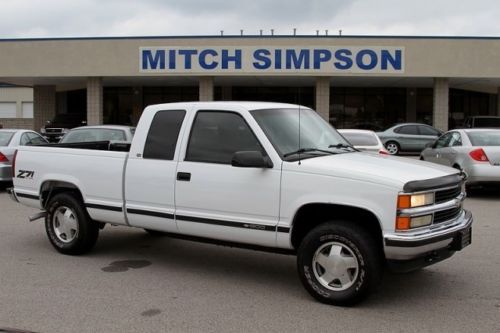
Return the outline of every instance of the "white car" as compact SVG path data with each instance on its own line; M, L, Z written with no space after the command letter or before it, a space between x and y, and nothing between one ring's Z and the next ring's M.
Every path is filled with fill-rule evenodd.
M131 142L135 131L135 127L116 125L98 125L94 126L84 126L75 128L66 133L60 141L60 144L103 141L122 142Z
M39 134L31 130L9 129L0 129L0 181L7 182L12 180L12 162L16 149L20 146L45 144L49 142Z
M375 132L370 130L352 129L338 129L338 131L345 138L357 149L364 151L373 152L381 154L388 155L389 153L385 148L382 142Z

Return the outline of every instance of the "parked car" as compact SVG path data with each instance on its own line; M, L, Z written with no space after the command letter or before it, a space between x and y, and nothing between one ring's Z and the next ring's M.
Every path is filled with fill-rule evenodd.
M321 302L348 306L360 301L378 286L386 265L396 270L410 271L444 260L471 243L472 214L463 208L462 175L457 169L406 159L388 158L356 151L342 136L314 111L306 107L288 104L253 102L195 102L154 105L147 107L142 114L129 151L74 149L51 147L21 147L16 155L15 169L32 172L32 177L16 177L10 193L12 199L43 211L32 216L31 221L44 217L47 235L54 248L61 253L76 255L92 250L105 223L152 230L195 240L297 255L297 266L300 279L307 291ZM416 278L407 287L425 288L415 284Z
M402 152L420 152L425 148L427 144L435 141L442 133L441 131L426 124L414 123L404 123L393 126L382 132L377 132L377 134L380 138L388 151L392 155L396 155Z
M492 129L458 129L447 132L443 135L433 144L421 152L420 159L453 167L464 171L468 175L467 185L478 185L492 183L500 183L500 130Z
M30 145L46 144L47 140L37 133L30 130L8 129L0 129L0 181L5 182L12 180L12 159L17 147L21 146Z
M468 117L464 122L464 128L500 128L500 117L496 116L474 116L472 117Z
M338 132L357 149L364 151L376 152L382 154L389 154L382 143L380 139L376 134L376 133L370 130L354 129L339 129Z
M47 121L45 126L40 129L40 133L50 142L58 142L69 130L78 126L86 125L86 115L80 114L67 113L65 114L57 114L52 121Z
M131 143L135 131L135 127L116 125L98 125L96 126L86 126L75 128L66 133L59 143L63 144L66 143L75 143L88 142L101 141L124 142Z

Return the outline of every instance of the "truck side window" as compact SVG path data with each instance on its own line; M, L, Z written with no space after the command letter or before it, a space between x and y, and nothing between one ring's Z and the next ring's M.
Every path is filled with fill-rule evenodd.
M199 111L194 121L186 154L186 161L202 162L226 164L230 164L234 153L238 151L260 151L265 155L264 151L257 139L245 121L240 115L231 112L207 111Z
M177 142L181 126L185 117L186 111L182 110L170 110L168 111L160 111L156 113L152 121L146 140L143 154L143 158L152 159L173 160L174 155Z

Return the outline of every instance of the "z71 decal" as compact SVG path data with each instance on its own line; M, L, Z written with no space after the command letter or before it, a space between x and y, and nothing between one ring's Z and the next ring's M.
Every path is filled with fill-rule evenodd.
M16 177L18 178L25 179L33 179L34 173L36 172L32 171L24 170L19 170L19 171Z

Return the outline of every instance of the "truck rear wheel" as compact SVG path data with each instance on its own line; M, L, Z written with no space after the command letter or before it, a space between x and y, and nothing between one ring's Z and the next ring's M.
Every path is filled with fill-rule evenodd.
M92 220L83 206L83 203L71 193L62 193L54 196L49 202L47 206L47 215L45 221L46 232L51 243L56 250L64 254L75 255L82 254L91 250L96 243L99 231L98 224Z
M324 303L343 306L352 305L362 300L379 286L382 274L382 265L380 252L375 240L365 230L345 221L333 221L319 225L307 234L300 245L297 258L299 276L306 290L315 298Z

